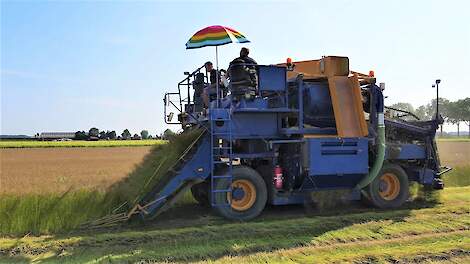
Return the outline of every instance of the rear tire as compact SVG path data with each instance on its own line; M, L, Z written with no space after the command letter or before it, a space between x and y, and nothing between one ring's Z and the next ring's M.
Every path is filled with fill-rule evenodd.
M214 207L218 214L226 218L233 220L239 220L244 221L252 219L258 216L263 210L267 201L267 189L264 181L257 171L249 167L243 166L235 166L232 171L233 175L232 186L232 193L221 192L215 194L215 201L219 206ZM220 179L216 184L216 189L219 190L230 189L230 181L226 179ZM221 204L227 204L231 198L231 206L224 206Z
M409 183L407 174L399 165L393 164L384 164L381 170L375 180L365 188L367 195L366 199L369 203L378 208L385 209L397 208L405 203L409 196Z
M209 197L209 185L207 182L204 182L193 185L191 188L191 192L193 197L198 203L200 205L204 207L208 207L210 206Z

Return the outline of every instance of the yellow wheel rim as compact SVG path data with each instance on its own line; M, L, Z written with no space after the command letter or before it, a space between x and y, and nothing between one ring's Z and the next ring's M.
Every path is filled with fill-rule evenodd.
M379 195L385 200L389 201L393 200L397 197L400 192L400 182L398 178L395 174L391 173L386 173L380 177L379 190Z
M235 210L239 211L243 211L247 210L251 208L255 202L256 198L256 191L255 187L250 181L242 179L238 180L236 180L232 182L232 191L237 188L239 188L243 190L244 194L242 198L240 199L232 199L231 197L231 193L230 191L227 195L228 200L231 201L231 207Z

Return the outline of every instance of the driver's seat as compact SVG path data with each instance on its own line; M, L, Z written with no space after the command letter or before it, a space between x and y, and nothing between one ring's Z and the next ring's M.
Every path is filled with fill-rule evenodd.
M256 69L252 69L248 68L243 60L238 58L233 61L232 62L228 70L230 78L230 82L229 87L232 95L244 95L248 93L251 94L256 92L257 78Z

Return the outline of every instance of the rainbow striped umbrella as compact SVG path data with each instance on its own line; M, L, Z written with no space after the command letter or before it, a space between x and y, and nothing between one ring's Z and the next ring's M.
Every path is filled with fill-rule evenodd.
M215 46L216 52L216 74L218 75L219 71L218 64L218 46L219 46L231 43L245 43L250 42L244 35L237 31L231 28L218 25L213 25L200 30L191 37L186 44L186 49L193 49L200 48L208 46ZM217 108L219 104L219 83L216 81L217 104ZM218 80L218 76L216 76L216 80Z
M237 31L231 28L218 25L213 25L200 30L193 35L186 44L186 49L192 49L204 47L209 46L217 46L224 45L230 43L245 43L250 42L244 35Z

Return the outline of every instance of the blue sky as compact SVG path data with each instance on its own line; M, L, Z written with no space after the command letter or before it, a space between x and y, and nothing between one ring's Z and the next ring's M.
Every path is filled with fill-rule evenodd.
M146 128L153 134L164 130L162 97L165 91L175 91L177 82L184 78L183 72L191 70L208 60L214 60L214 47L186 51L184 45L191 35L205 26L217 24L230 26L244 33L253 42L245 46L250 47L252 56L260 63L268 64L282 62L288 57L298 60L316 59L324 55L341 55L350 57L350 69L366 72L373 68L379 81L386 83L387 104L403 101L418 105L426 103L434 97L435 91L430 87L435 78L442 78L441 95L452 100L470 96L470 1L346 1L218 2L93 1L1 1L1 134L32 134L43 131L72 131L88 129L93 126L103 129L112 129L120 132L127 127L134 133ZM231 44L219 48L219 64L223 69L239 52L241 44Z

